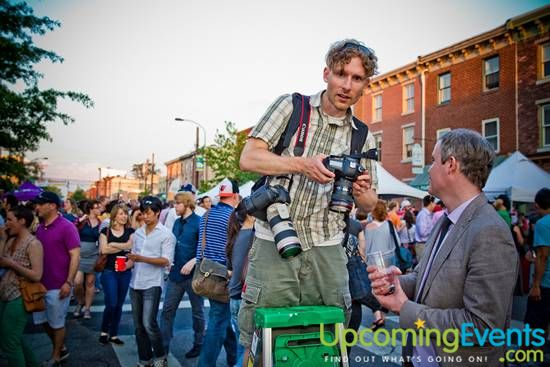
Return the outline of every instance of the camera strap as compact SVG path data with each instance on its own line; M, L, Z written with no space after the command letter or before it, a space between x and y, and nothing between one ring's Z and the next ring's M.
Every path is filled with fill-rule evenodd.
M293 95L293 98L300 98L302 102L297 105L301 108L294 109L291 119L295 118L294 114L299 114L298 123L298 131L293 152L295 156L302 156L305 150L305 145L309 129L310 121L311 107L309 102L310 98L309 96L298 95L298 96Z

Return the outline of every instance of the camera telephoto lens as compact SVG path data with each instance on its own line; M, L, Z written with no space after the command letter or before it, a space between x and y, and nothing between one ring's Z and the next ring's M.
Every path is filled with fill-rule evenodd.
M335 181L330 203L329 204L329 210L340 213L346 213L350 212L354 204L354 200L351 194L353 182L342 177L343 178L338 179Z
M302 252L301 246L296 232L291 222L288 207L286 204L280 203L271 204L267 209L267 218L270 226L274 234L275 243L279 253L284 259L296 256Z

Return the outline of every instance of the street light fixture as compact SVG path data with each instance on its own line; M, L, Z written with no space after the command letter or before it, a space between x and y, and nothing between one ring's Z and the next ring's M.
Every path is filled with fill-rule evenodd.
M96 199L99 199L100 194L99 193L99 187L101 183L102 177L102 167L98 167L99 173L99 178L96 193ZM104 186L104 194L106 194L106 186ZM104 168L111 169L111 167L109 166L108 166Z
M189 122L196 125L196 131L195 154L195 158L193 161L194 184L197 189L199 185L199 174L197 168L197 163L196 163L198 155L197 154L199 147L199 128L201 128L203 133L203 144L202 149L206 148L206 131L203 125L191 119L175 117L175 121L182 122ZM203 168L204 172L204 176L205 182L207 179L207 172L206 161Z

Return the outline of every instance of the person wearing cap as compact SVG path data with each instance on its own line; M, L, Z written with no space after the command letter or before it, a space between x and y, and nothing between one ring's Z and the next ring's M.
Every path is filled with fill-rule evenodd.
M294 156L293 152L296 145L296 138L292 138L288 147L279 156L272 151L277 145L293 111L292 96L288 94L280 97L274 102L250 133L240 158L241 170L272 176L270 184L280 184L288 188L288 180L277 176L292 176L293 184L289 190L291 201L289 208L291 218L299 238L303 252L291 260L282 259L277 250L272 230L265 221L257 220L255 224L255 239L252 247L243 300L239 314L240 341L247 349L251 345L254 326L255 309L259 307L285 307L303 305L328 305L341 307L349 318L351 301L348 285L347 259L342 244L344 239L345 215L328 210L335 175L323 165L323 159L330 154L350 154L352 131L357 129L353 120L352 106L359 100L371 77L376 73L377 61L374 51L355 39L346 39L332 44L326 56L326 66L323 72L323 78L327 85L326 89L310 97L310 120L302 156ZM377 202L377 182L376 167L370 160L362 159L361 164L366 169L353 184L353 195L356 205L368 212ZM365 152L376 147L373 135L369 132L361 151Z
M204 257L224 265L228 264L226 253L226 246L228 238L228 223L232 212L239 202L239 187L234 180L225 179L220 183L219 196L219 203L211 208L200 220L199 235L196 250L196 264L202 260L202 240L205 235ZM226 350L227 365L233 366L237 363L237 340L231 324L230 303L222 303L209 298L210 308L207 329L200 355L198 365L202 367L216 366L216 361L223 345Z
M139 361L137 366L167 366L167 353L164 346L160 329L157 323L157 318L164 279L164 268L170 268L173 261L176 238L166 227L159 222L159 216L162 209L162 202L157 197L147 196L142 199L140 206L145 224L135 231L132 241L132 252L126 256L134 263L134 268L130 282L130 296L132 307Z
M164 225L170 230L172 230L175 222L180 216L176 214L175 206L168 211ZM188 192L192 194L195 201L196 198L196 188L191 184L189 183L185 185L182 185L178 192L179 193ZM195 206L194 212L200 217L203 216L206 210L199 206Z
M37 239L42 243L44 251L44 262L43 273L41 281L48 291L45 298L46 311L32 313L35 325L42 324L51 340L53 345L51 358L46 362L46 366L56 366L70 355L64 346L65 330L65 319L69 305L71 292L74 285L74 280L78 270L80 254L80 238L76 226L63 217L59 211L61 202L57 194L45 190L35 200L37 213L41 221L36 232Z

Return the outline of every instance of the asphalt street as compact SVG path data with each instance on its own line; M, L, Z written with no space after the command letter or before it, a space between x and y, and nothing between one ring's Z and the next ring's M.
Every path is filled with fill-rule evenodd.
M63 362L63 366L70 367L137 366L137 350L135 342L134 329L129 298L127 297L123 310L123 314L120 327L119 337L125 342L125 346L102 345L98 341L103 309L103 293L99 292L96 296L92 308L92 319L88 320L81 318L75 319L72 315L74 304L70 308L67 316L66 331L66 345L70 353L69 357ZM171 343L169 359L169 367L175 367L186 366L190 367L198 365L198 358L186 359L184 354L192 347L193 335L191 320L191 309L187 297L180 303L174 326L174 336ZM401 344L397 342L397 346L369 346L357 345L352 348L349 358L350 366L395 367L400 366ZM33 325L30 318L25 330L24 338L34 351L37 358L40 362L48 359L51 352L51 342L41 327ZM373 316L369 308L363 307L363 313L362 328L369 327L373 320ZM391 329L398 327L399 319L394 315L387 315L385 328L391 333ZM217 361L217 367L227 366L223 348ZM0 367L9 367L5 359L0 353ZM205 313L208 318L208 302L205 300ZM522 327L521 323L514 321L512 327ZM372 334L366 333L365 341L369 342Z
M125 342L125 346L103 345L98 342L103 309L103 293L99 292L95 297L92 308L92 319L88 320L81 318L75 319L72 315L74 304L70 306L66 324L66 345L71 355L62 364L67 367L118 367L137 366L137 350L135 342L134 330L129 297L127 297L123 310L123 314L120 326L119 337ZM192 347L193 335L191 320L191 312L189 300L185 297L180 304L174 325L174 336L171 343L169 359L169 367L192 367L198 365L198 358L186 359L184 354ZM386 362L381 358L399 358L401 351L401 346L384 348L356 346L352 348L350 356L350 366L373 366L396 367L397 363ZM51 349L51 342L41 327L34 326L30 317L25 330L24 338L32 348L39 362L45 361L50 357ZM368 327L372 321L372 314L368 308L363 308L363 327ZM399 326L397 316L389 316L385 327L390 328ZM227 366L224 349L217 360L217 367L223 367ZM6 360L0 355L0 367L9 367ZM205 300L205 313L208 318L208 302Z

